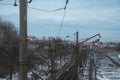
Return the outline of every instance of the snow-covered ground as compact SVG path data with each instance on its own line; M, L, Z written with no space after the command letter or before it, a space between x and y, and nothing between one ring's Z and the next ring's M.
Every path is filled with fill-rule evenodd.
M14 75L13 73L12 80L18 80L18 73L15 73ZM0 78L0 80L10 80L10 76L5 77L7 78Z
M120 80L120 67L116 67L116 66L109 58L104 55L101 55L104 53L102 53L95 55L95 59L94 57L95 61L94 59L96 66L96 76L97 80ZM50 76L50 67L49 67L46 65L35 65L37 66L34 70L33 68L31 73L31 71L28 72L28 76L29 80L33 80L31 78L35 77L34 80L45 80L49 80ZM80 80L89 80L89 72L90 62L90 58L88 58L86 63L87 64L83 65L82 71L83 69L83 74L84 75L80 74ZM69 63L71 60L71 56L67 56L66 58L61 58L61 62L60 60L57 60L55 61L57 65L56 69L58 70L64 66L66 64L64 63ZM109 53L105 53L114 60L119 63L120 61L120 53L113 52ZM16 74L13 74L13 80L18 80L18 73L14 73ZM4 78L0 78L0 80L9 80L9 76L3 79ZM35 76L37 75L33 75L33 72L40 76L41 78L41 79L38 77Z
M104 56L105 57L102 56L101 60L99 57L99 60L97 60L98 65L96 66L98 66L97 71L97 79L100 80L120 80L120 67L116 67L115 64L113 64L111 60ZM108 53L107 55L109 56L116 61L119 62L118 59L119 61L119 56L118 58L119 54L115 53Z
M104 55L104 53L99 53L101 54L97 54L94 59L96 60L94 60L96 64L96 75L97 80L120 80L120 67L116 67L116 66L109 58ZM83 64L83 77L81 73L80 75L80 80L89 80L89 70L90 66L88 65L90 65L90 61L89 60L91 59L88 59L85 67ZM110 53L105 53L114 60L119 63L120 61L120 56L119 58L120 54L120 53L116 52L108 52ZM95 80L96 80L96 79L92 78Z
M31 71L28 71L28 80L34 80L32 79L37 80L49 80L51 72L50 74L50 67L49 66L44 64L45 65L42 65L36 64L34 69L31 69ZM64 59L64 57L60 59L62 60L57 59L59 60L55 60L56 66L57 64L56 69L58 70L62 68L65 64L65 63L69 63L70 60L71 62L71 58L70 57L72 56L66 56ZM18 80L18 73L16 73L12 75L12 80ZM7 78L0 78L0 80L9 80L9 76L5 77ZM48 61L49 63L50 66L50 61Z

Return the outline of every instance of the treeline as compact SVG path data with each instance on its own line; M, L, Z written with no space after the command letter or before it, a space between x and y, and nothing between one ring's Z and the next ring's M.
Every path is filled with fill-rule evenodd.
M18 33L18 32L15 26L12 22L8 21L5 21L0 18L0 77L5 77L5 75L9 74L11 71L14 72L18 70L17 67L18 69L18 63L19 49L18 42L19 44Z
M115 50L120 51L120 43L117 43L115 47L114 46Z

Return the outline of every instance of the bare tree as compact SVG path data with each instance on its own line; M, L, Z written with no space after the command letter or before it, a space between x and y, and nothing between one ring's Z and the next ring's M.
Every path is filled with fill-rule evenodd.
M13 72L14 70L15 72L16 66L18 66L17 60L18 60L19 51L18 44L18 34L14 24L12 22L8 21L3 21L0 17L0 70L1 68L0 73L1 75L2 73L3 72L5 73L2 75L6 75L4 74L7 73L5 74L10 73L8 72L12 70L6 70L9 69L12 65L12 68L14 68ZM1 69L2 67L3 69ZM1 71L2 70L2 72Z

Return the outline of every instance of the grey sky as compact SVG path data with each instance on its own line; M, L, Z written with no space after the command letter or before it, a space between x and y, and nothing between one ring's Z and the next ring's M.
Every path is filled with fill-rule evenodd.
M103 41L120 41L120 36L119 38L120 30L120 0L69 0L69 4L68 5L65 19L62 30L60 36L63 37L67 35L72 35L71 38L72 40L73 38L73 34L77 31L79 31L80 36L78 37L82 38L86 38L98 33L100 33ZM53 12L44 12L31 9L28 8L28 35L34 35L38 37L40 37L47 36L45 37L53 36L57 36L59 31L59 30L63 15L63 11ZM29 7L39 8L40 9L53 10L55 9L64 7L65 3L65 0L33 0L31 4L29 4ZM12 21L18 28L19 26L19 7L15 7L8 5L6 6L0 5L0 10L1 8L0 15L3 19ZM0 1L0 4L6 4L4 3L10 4L14 3L14 0L3 0L5 1Z

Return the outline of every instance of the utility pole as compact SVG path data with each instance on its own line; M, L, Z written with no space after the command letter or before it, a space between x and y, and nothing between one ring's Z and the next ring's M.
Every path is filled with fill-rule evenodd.
M55 45L54 41L51 41L50 49L50 53L51 63L51 80L56 80L56 74L55 61Z
M27 41L26 43L27 39L27 0L20 0L20 17L19 15L20 19L20 35L19 50L19 80L27 80Z
M79 36L78 32L76 32L76 77L77 79L75 80L79 80L79 74L78 69L79 71L78 67L79 69L79 45L78 38L79 40L78 36Z

